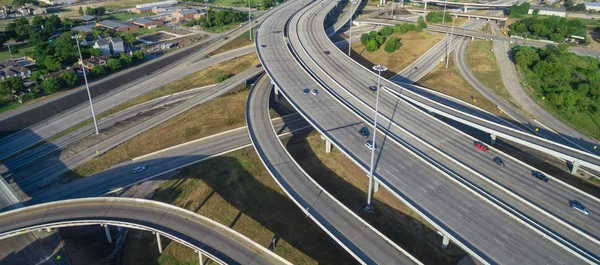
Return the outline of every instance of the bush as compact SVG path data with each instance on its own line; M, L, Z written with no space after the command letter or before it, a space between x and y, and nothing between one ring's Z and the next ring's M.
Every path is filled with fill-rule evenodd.
M61 83L65 85L63 86L72 86L79 81L79 79L77 75L71 72L65 72L60 75L60 77Z
M219 83L224 81L228 79L229 77L229 75L223 73L219 73L216 77L217 82L219 82Z
M48 78L44 80L43 80L41 84L42 88L47 94L51 94L60 90L60 84L58 80L54 78Z
M445 16L443 11L435 11L435 12L431 12L426 15L426 20L427 22L436 23L441 23L443 19L444 24L446 22L452 22L453 20L452 16L451 15L448 11L445 12Z
M382 28L379 32L379 34L385 37L392 35L394 32L394 28L393 28L389 26L386 26Z
M423 16L419 16L418 21L418 26L422 29L427 28L427 24L425 22L423 18Z
M380 48L380 44L374 39L371 39L367 44L366 46L365 44L365 50L366 48L367 52L373 52L379 49Z
M121 68L122 67L119 59L111 58L109 58L107 64L109 68L113 71L115 71Z

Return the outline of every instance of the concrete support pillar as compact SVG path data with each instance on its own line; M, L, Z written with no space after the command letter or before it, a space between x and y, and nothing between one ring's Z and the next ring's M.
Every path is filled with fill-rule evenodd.
M468 6L465 5L464 8L464 13L467 13L468 11Z
M275 102L278 102L279 94L279 90L278 86L274 85L274 93L275 97L274 95Z
M163 251L162 247L160 234L158 232L154 234L156 234L157 243L159 252L160 253L164 252Z
M494 145L496 141L496 135L492 134L490 135L491 139L491 142L490 140L491 145Z
M424 10L427 10L427 2L424 2Z
M379 181L375 181L375 183L373 191L374 193L378 192L379 186L380 185Z
M51 228L47 227L49 228L46 228L46 232L50 233L51 232Z
M580 163L579 160L576 160L571 163L571 174L576 174L577 171Z
M199 264L202 265L203 265L203 256L201 252L199 251L198 250Z
M326 153L330 153L332 148L332 144L331 141L327 140L325 140L326 142Z
M104 225L106 236L107 237L107 241L108 243L112 243L112 238L110 232L109 227L108 225Z
M447 247L449 244L449 237L445 236L443 236L442 247L443 249L447 248Z

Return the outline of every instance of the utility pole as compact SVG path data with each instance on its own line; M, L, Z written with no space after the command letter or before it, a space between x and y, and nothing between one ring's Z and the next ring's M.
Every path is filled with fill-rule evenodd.
M371 156L369 177L368 194L367 203L364 207L364 211L371 213L373 212L373 207L371 203L373 190L374 175L374 161L376 146L377 119L378 115L378 109L380 86L381 72L387 70L387 67L380 65L376 65L372 68L378 72L378 80L377 85L375 113L372 143L371 150Z
M453 34L455 19L453 19L452 24L452 30L450 35L449 46L447 48L446 60L445 64L445 68L448 68L449 54L449 53L451 49Z
M87 79L85 65L84 67L82 56L80 49L79 40L80 36L79 35L75 35L70 38L75 39L77 46L80 59L80 63L82 68L84 79L87 91L88 96L94 124L95 128L95 133L99 135L99 131L96 118L92 100L92 98Z
M442 21L442 26L443 26L445 22L446 6L447 6L445 2L444 5ZM448 54L448 31L447 29L445 33L446 45L446 54Z
M251 13L250 0L248 0L248 13L249 29L249 35L250 40L254 39L252 37L252 28Z
M7 43L8 48L11 60L12 58L13 60L13 56L10 48L10 43Z

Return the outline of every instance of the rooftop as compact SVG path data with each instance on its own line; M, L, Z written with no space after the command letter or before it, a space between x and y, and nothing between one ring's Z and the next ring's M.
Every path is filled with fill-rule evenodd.
M112 20L104 20L96 23L98 24L107 27L116 29L129 26L128 24L127 24Z
M600 2L584 2L584 3L586 7L589 6L600 7Z
M144 18L135 18L137 19L133 19L132 22L137 23L143 24L147 24L155 22L155 20Z
M198 13L197 10L193 9L186 9L178 12L183 15L192 14L196 14Z
M85 21L90 21L95 19L97 17L90 15L83 15L79 17L80 20Z

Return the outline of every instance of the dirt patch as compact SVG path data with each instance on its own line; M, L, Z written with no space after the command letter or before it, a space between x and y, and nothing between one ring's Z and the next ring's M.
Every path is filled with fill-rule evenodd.
M156 42L167 39L172 38L174 37L172 36L167 34L161 33L155 33L153 34L141 37L139 38L141 39L152 42Z

